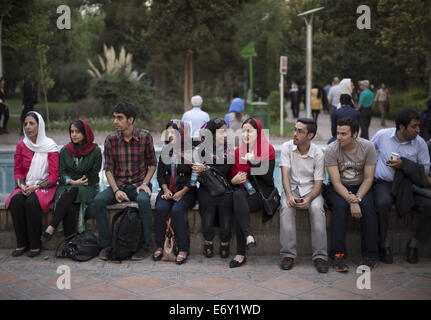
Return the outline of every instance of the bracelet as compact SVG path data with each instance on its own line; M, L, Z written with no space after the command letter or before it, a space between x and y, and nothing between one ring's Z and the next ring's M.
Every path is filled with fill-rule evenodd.
M115 195L118 191L120 191L119 187L114 193L114 197Z

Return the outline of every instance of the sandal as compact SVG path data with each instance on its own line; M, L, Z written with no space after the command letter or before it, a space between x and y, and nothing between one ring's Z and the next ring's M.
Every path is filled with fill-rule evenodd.
M162 259L163 255L163 249L160 248L156 250L152 256L152 259L155 261L160 261Z
M184 263L187 259L188 257L187 253L183 252L183 254L178 253L176 260L175 259L176 264L180 265ZM181 259L178 259L179 258Z
M205 243L204 246L204 255L208 258L214 257L213 256L214 252L213 248L213 244Z

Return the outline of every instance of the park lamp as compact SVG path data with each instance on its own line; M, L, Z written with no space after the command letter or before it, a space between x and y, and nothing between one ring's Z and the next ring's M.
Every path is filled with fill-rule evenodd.
M306 24L307 29L306 46L307 51L306 58L306 114L307 118L311 118L311 98L312 76L312 34L313 14L316 12L324 9L324 7L320 7L298 14L298 16L303 16Z

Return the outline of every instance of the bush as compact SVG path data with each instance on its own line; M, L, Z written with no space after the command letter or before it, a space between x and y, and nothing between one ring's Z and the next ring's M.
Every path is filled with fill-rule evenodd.
M98 100L90 98L78 101L64 111L64 120L84 119L108 116L109 115L104 113L103 104Z
M55 82L54 86L49 92L49 99L57 101L77 101L86 97L88 92L88 88L90 83L91 77L88 72L85 64L74 63L72 64L67 64L54 69L52 76Z
M271 122L276 121L280 119L280 92L278 91L272 91L268 97L267 100L269 110L271 119Z
M92 78L90 86L90 96L96 99L102 101L103 109L103 114L111 114L113 108L119 103L125 101L133 103L136 107L138 111L138 116L144 119L147 119L152 107L154 98L154 89L147 84L141 81L130 81L124 77L103 74L101 78Z

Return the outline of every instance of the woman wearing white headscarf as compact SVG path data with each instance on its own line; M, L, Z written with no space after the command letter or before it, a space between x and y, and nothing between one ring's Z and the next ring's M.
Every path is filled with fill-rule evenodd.
M58 147L56 143L45 135L45 124L41 115L36 112L32 111L27 113L24 122L24 139L18 142L14 156L14 175L17 187L9 196L6 202L6 206L10 209L12 216L17 243L17 248L12 252L12 256L16 257L22 255L25 251L30 250L27 255L33 257L39 255L41 246L40 239L42 231L42 211L46 213L51 209L57 187L57 182L59 175L59 158Z

